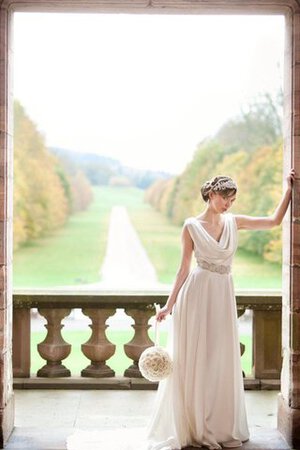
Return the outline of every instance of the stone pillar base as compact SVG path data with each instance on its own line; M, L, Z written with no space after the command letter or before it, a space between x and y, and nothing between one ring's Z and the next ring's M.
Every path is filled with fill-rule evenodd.
M9 438L13 430L14 426L14 413L15 409L14 400L14 395L12 394L9 400L3 409L1 407L0 412L0 448L2 448L3 449Z
M103 363L95 363L90 365L86 368L81 371L81 376L84 377L100 378L109 377L114 377L115 373L110 367Z
M51 378L56 377L70 377L71 373L69 369L68 369L64 366L65 365L48 362L48 364L47 364L40 369L38 370L37 375L39 377L47 377Z
M278 396L278 414L277 418L278 424L278 429L291 447L296 449L300 448L300 409L291 408L283 397L281 393Z
M125 377L136 378L143 378L143 377L140 371L137 363L130 366L130 367L125 370L124 375Z

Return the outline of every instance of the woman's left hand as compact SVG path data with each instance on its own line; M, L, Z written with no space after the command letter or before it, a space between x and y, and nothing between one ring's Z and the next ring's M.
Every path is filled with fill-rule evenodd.
M290 172L286 179L287 179L288 187L290 189L292 189L294 183L295 177L295 170L293 167L290 171Z

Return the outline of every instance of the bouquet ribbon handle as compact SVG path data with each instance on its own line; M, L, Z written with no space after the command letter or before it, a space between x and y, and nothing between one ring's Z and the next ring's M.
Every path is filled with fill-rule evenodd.
M155 317L155 331L154 329L155 337L155 343L154 341L155 346L159 346L159 324L157 319ZM156 313L157 315L160 310L160 305L159 305L155 303L154 305L155 307Z

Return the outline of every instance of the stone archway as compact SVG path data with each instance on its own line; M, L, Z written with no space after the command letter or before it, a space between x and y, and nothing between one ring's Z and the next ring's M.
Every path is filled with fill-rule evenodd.
M14 416L14 401L12 385L12 344L12 280L11 276L12 260L12 108L13 102L11 72L13 57L12 29L14 11L108 12L176 14L227 14L285 14L286 24L284 123L284 175L292 165L300 174L300 0L212 0L208 2L204 0L50 0L0 0L0 445L2 449L13 428ZM283 226L283 314L282 320L283 364L281 380L281 392L279 396L278 427L292 447L300 449L300 268L300 218L299 177L296 184L292 200L291 214L286 216Z

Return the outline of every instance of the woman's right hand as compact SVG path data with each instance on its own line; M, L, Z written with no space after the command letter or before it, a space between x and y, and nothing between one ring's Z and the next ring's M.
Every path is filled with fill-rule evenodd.
M173 309L165 305L158 313L157 312L156 319L159 323L160 322L165 319L168 314L171 313L172 310Z

